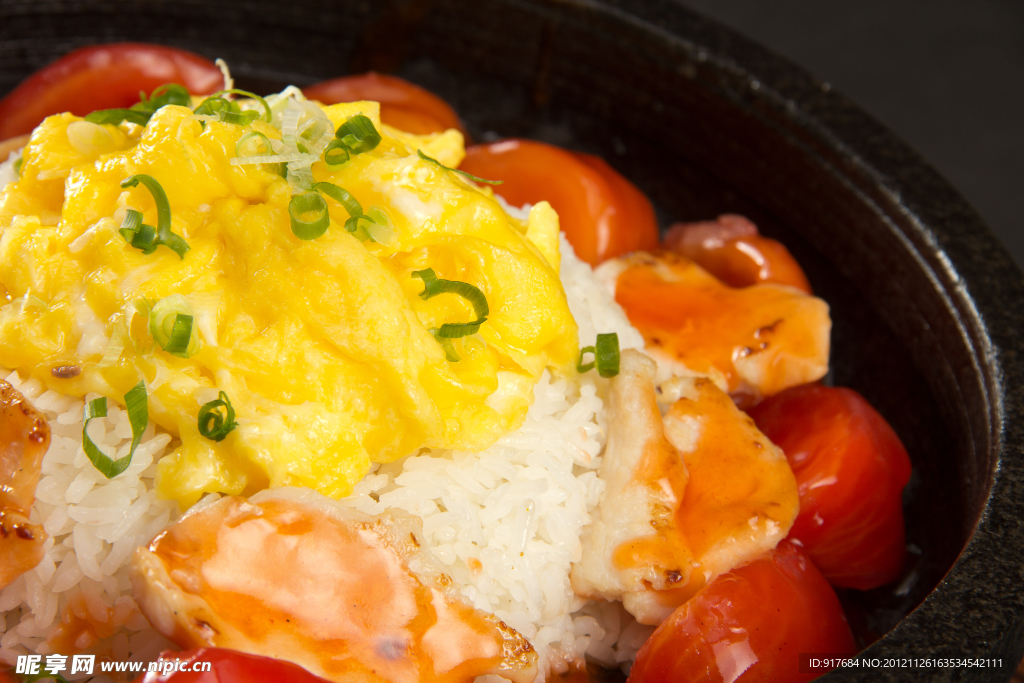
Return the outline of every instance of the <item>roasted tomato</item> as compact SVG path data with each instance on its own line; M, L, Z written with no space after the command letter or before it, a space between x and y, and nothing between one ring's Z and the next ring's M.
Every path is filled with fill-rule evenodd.
M559 215L561 227L580 259L594 265L606 259L632 251L655 249L659 243L658 227L649 201L636 187L600 159L586 155L578 155L548 144L520 139L509 139L493 143L468 147L461 169L480 177L504 182L493 189L514 206L548 200Z
M762 432L784 450L797 479L801 510L789 537L801 543L826 578L834 585L865 590L885 584L898 576L904 560L905 542L901 494L911 475L911 465L907 452L892 428L858 393L850 389L807 385L794 387L769 398L748 411Z
M628 683L663 683L667 681L761 683L793 683L811 680L825 671L800 672L801 653L819 653L839 656L853 654L855 647L850 629L834 591L810 560L799 548L785 541L761 558L716 578L663 622L639 651Z
M738 215L726 214L713 221L674 224L665 237L664 244L666 248L686 256L730 286L741 287L763 283L772 283L792 286L811 294L810 285L803 271L784 245L777 241L760 236L757 228L750 220Z
M82 116L99 109L128 107L138 102L140 90L148 93L158 86L167 83L179 83L195 94L209 94L222 87L223 77L219 69L210 61L193 53L164 46L139 43L117 43L82 48L74 51L32 74L0 102L0 140L29 133L47 116L67 111Z
M381 105L381 120L387 124L405 131L417 134L429 134L455 128L465 132L457 115L445 101L428 91L401 78L370 72L365 74L342 77L321 82L302 89L306 96L326 104L364 100L378 101Z
M161 671L147 673L135 679L135 683L327 683L323 679L290 662L217 648L203 648L179 652L163 652L160 657ZM192 671L193 667L207 661L211 664L210 671Z

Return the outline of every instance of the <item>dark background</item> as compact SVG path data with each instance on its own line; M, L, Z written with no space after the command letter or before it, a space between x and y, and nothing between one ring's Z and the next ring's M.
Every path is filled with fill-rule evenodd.
M679 0L683 5L730 26L823 79L857 103L911 145L960 190L1007 247L1020 267L1024 267L1024 0Z

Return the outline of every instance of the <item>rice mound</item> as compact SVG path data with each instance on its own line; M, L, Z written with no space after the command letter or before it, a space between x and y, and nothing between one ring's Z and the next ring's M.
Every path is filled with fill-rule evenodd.
M639 625L616 603L593 603L575 596L569 582L569 567L581 557L580 535L604 487L597 474L606 434L604 403L608 381L590 372L571 379L555 379L546 372L534 388L534 401L521 428L480 453L427 449L396 462L375 467L342 503L369 514L396 507L421 517L426 542L473 605L499 617L530 640L541 657L541 681L587 655L609 667L627 666L653 628ZM81 636L74 647L119 661L151 661L172 644L153 630L137 610L126 573L132 552L180 515L176 503L157 499L154 488L155 465L173 438L149 425L127 471L108 481L90 463L81 448L83 400L45 391L37 380L22 381L14 372L7 379L46 415L53 434L31 516L51 535L43 562L0 592L0 611L5 612L0 639L0 660L13 665L19 654L53 652L45 639L67 614L92 622L99 637ZM579 326L581 346L593 345L597 332L617 332L621 348L643 348L643 339L586 264L578 260L562 236L561 276L570 308ZM124 409L111 405L106 419L91 422L90 435L105 451L125 455L130 445L131 431ZM491 675L478 683L505 680Z

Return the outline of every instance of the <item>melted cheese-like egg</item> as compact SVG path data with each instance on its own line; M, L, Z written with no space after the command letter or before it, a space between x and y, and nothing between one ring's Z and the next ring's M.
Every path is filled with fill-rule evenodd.
M323 236L307 242L292 235L288 207L294 191L271 164L232 165L238 140L253 129L277 140L282 132L257 120L250 127L197 118L187 107L160 108L145 127L103 125L102 145L84 146L68 126L89 125L69 113L51 117L35 130L24 152L20 178L0 192L0 293L10 303L0 308L0 356L5 366L36 378L55 391L81 396L91 392L119 398L141 379L148 385L150 418L179 438L182 444L159 464L158 492L189 506L205 492L247 494L271 485L305 485L332 497L346 496L374 462L388 462L426 447L480 450L521 424L532 398L532 386L546 367L571 373L577 353L577 332L558 278L557 217L543 202L523 222L508 216L490 194L417 154L417 150L455 167L464 153L458 131L419 137L380 125L378 104L361 101L322 108L335 128L357 113L368 116L384 137L380 145L332 171L321 161L312 164L312 178L346 188L365 208L380 207L397 233L387 245L357 239L342 227L349 216L341 205L328 199L331 226ZM149 255L129 245L118 231L127 209L141 210L146 224L157 225L155 202L145 186L123 189L119 183L135 174L147 174L161 184L170 202L172 231L189 243L184 259L162 245ZM135 302L157 301L172 294L184 295L193 309L196 352L186 359L171 355L154 342ZM461 361L451 363L430 329L476 318L471 303L452 293L421 299L424 283L411 273L428 268L440 278L468 282L484 292L491 312L477 334L452 341ZM196 419L201 406L223 391L229 396L239 426L219 443L201 436ZM54 376L52 368L71 365L82 369L75 377Z

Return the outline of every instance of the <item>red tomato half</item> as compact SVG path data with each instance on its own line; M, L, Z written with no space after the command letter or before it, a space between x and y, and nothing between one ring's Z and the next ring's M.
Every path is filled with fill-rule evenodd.
M714 221L674 224L665 236L664 247L686 256L723 282L734 287L744 287L761 283L772 283L792 286L810 294L811 289L805 273L783 244L777 241L759 235L757 227L742 215L724 214Z
M179 83L195 94L208 94L220 89L224 80L220 71L211 61L192 53L164 46L139 43L117 43L81 48L68 54L31 75L0 102L0 140L29 133L47 116L68 111L80 117L98 109L125 108L139 101L140 90L149 93L158 86L167 83Z
M760 430L785 452L798 481L800 512L789 537L799 541L831 584L865 590L882 585L898 577L904 560L905 542L901 494L911 475L911 464L906 450L888 423L854 390L803 384L768 398L748 411Z
M166 675L157 672L144 674L136 679L134 683L326 683L325 680L292 663L272 658L258 656L225 649L213 648L203 648L179 652L163 652L159 661L168 663ZM206 672L192 671L193 666L205 662L211 663L211 670ZM171 670L170 665L179 662L177 671Z
M663 622L638 652L628 683L702 682L771 683L795 683L812 680L825 670L800 672L800 654L805 653L848 655L855 653L853 637L834 591L807 556L795 546L785 541L779 547L761 558L716 578Z
M417 134L428 134L455 128L465 132L457 115L445 101L427 90L397 77L370 72L366 74L347 76L321 82L302 89L306 97L328 104L365 100L378 101L381 105L381 120L387 124L405 131Z
M599 158L576 154L545 143L519 139L509 139L493 143L469 147L460 169L483 178L505 181L493 188L514 206L548 200L559 215L561 227L579 257L593 265L612 257L637 250L650 250L658 247L658 227L649 201L638 189Z

